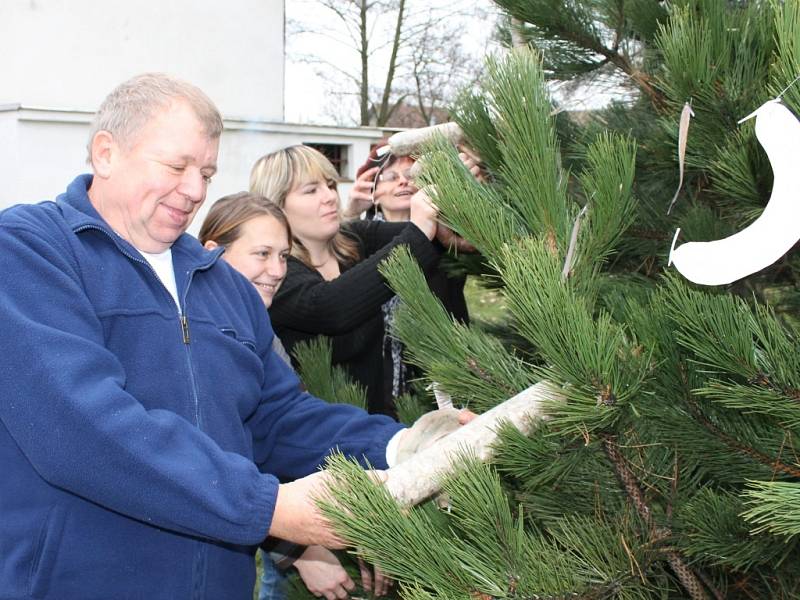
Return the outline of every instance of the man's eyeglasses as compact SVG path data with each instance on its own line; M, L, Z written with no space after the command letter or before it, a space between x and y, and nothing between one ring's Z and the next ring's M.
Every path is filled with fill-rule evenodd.
M408 168L401 171L394 171L390 170L381 172L378 176L378 180L384 182L394 182L398 180L401 175L407 180L411 180L411 168Z

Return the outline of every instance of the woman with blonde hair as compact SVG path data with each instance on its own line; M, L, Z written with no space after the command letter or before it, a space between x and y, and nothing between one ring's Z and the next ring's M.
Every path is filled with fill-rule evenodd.
M443 249L434 239L437 231L437 211L423 191L416 192L410 200L409 222L343 221L337 190L338 175L333 166L320 152L305 146L293 146L266 155L256 162L251 172L250 191L267 196L283 208L291 226L294 240L286 280L274 299L270 313L274 327L289 350L298 342L322 335L331 337L334 363L343 366L354 379L366 387L370 412L394 415L391 357L386 357L382 351L384 334L382 305L394 295L377 269L379 265L398 245L406 245L427 276L437 272L439 259Z

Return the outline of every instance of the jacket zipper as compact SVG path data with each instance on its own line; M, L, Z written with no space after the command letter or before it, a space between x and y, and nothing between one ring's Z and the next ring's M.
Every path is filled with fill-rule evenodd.
M190 342L190 338L188 320L184 313L180 315L181 326L183 337L183 342L188 345Z

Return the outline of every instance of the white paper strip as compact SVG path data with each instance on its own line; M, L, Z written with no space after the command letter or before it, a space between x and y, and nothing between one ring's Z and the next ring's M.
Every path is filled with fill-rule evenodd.
M727 284L761 270L778 260L800 239L800 123L790 110L778 100L771 100L763 105L751 115L756 117L755 131L758 140L766 152L773 170L774 184L770 200L760 217L746 228L724 239L708 242L690 242L674 248L674 240L669 260L683 276L695 283L706 285L718 285Z

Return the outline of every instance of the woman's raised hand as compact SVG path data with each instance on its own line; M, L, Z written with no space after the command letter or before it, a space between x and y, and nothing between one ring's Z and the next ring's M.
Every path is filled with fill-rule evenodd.
M420 229L426 236L431 241L436 234L438 225L437 220L439 210L430 197L424 189L420 189L411 197L410 204L410 221Z
M475 178L478 182L483 183L486 181L486 176L481 166L481 159L477 153L464 145L459 145L458 148L459 153L458 156L461 161Z
M358 176L349 192L349 202L344 214L345 218L357 218L361 213L370 208L373 204L373 196L372 192L374 183L374 179L380 167L373 167L368 169Z

